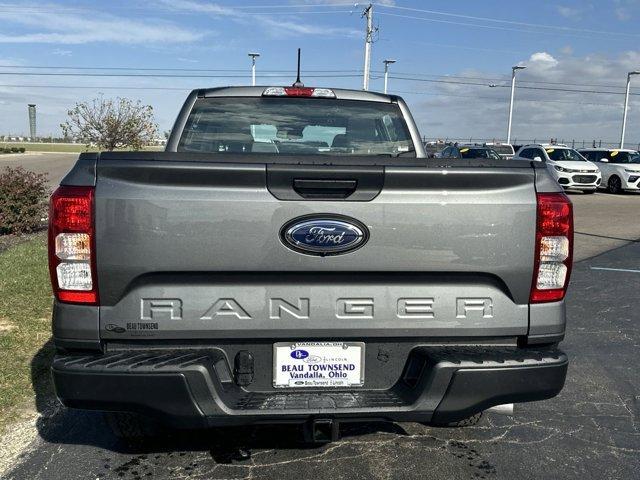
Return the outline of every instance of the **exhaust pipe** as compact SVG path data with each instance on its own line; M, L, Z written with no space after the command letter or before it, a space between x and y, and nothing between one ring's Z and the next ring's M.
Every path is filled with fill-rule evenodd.
M512 416L514 413L514 405L515 404L512 403L508 404L503 404L494 406L486 410L486 412L488 412L503 415Z

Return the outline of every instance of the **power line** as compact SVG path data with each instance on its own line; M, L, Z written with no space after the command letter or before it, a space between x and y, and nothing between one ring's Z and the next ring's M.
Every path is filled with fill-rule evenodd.
M138 77L145 78L244 78L248 73L228 74L160 74L116 73L72 73L50 72L4 72L0 71L0 76L8 76L12 75L29 76L60 77L97 77L134 78ZM314 74L308 75L304 74L308 77L315 78L320 78L327 77L331 78L358 77L361 75L351 74ZM281 78L287 77L287 74L260 74L264 77Z
M518 83L525 83L549 85L571 86L582 87L592 87L615 88L625 89L624 85L599 84L589 83L583 84L571 82L558 82L521 79L523 80L518 80ZM478 80L490 82L499 82L508 81L507 77L500 78L465 76L428 74L405 72L397 72L397 74L407 76L430 77L461 79ZM374 73L381 74L384 71L378 70Z
M142 90L175 91L190 91L194 89L190 87L161 87L125 86L97 86L75 85L43 85L33 84L29 85L25 84L0 84L0 87L11 88L35 88L58 89L85 89L108 90Z
M49 89L71 89L75 90L79 89L94 90L131 90L154 91L176 91L187 92L194 89L191 87L152 87L134 86L80 85L54 85L32 84L0 84L0 88L27 88L36 89L40 88ZM468 98L496 101L506 101L506 98L495 97L476 95L467 95L443 93L419 91L396 90L395 93L413 95L425 95L437 97ZM542 103L558 103L575 105L598 106L620 106L616 103L602 103L555 100L525 99L520 99L519 102Z
M327 8L332 9L342 7L353 7L355 2L346 2L344 3L335 3L329 4L325 3L307 4L287 4L265 5L216 5L220 11L263 9L281 9L304 8ZM77 7L53 6L49 7L44 5L25 5L4 3L0 5L0 11L5 10L13 10L21 12L27 10L46 12L57 12L61 11L80 12L93 11L89 8ZM109 9L124 10L169 10L173 11L175 8L158 5L154 5L152 9L143 6L127 5L109 5ZM215 9L212 8L210 12L215 13Z
M407 91L397 90L393 93L419 95L425 95L441 97L466 98L481 99L494 101L499 100L504 102L509 101L507 97L503 98L486 96L450 94L430 92L418 91ZM519 99L518 102L533 103L558 103L574 105L599 106L604 106L619 107L619 103L606 103L584 102L557 100L526 99L525 99Z
M172 67L168 68L129 67L87 67L83 66L79 67L67 66L51 66L17 65L4 65L0 64L0 68L40 69L63 70L96 70L135 71L169 71L192 72L246 72L246 69L235 69L181 68ZM362 70L353 69L351 70L346 69L338 70L305 70L302 72L325 73L361 73ZM264 72L275 73L295 73L295 70L285 69L281 70L260 70Z
M378 12L379 15L403 18L419 20L430 22L472 27L514 32L531 34L562 35L580 38L589 38L586 33L583 35L579 35L566 32L560 32L525 30L521 28L514 28L492 25L484 25L480 24L440 19L422 17L384 12ZM627 35L632 36L632 33Z
M135 73L73 72L69 73L57 72L30 72L0 71L0 76L15 76L54 77L96 77L119 78L195 78L199 79L206 78L244 78L247 73L232 73L218 74L206 73L196 74L192 73L186 74L171 73L167 74L161 73ZM397 80L421 82L475 86L506 88L509 86L491 84L484 81L467 81L444 79L417 78L395 74L388 77ZM522 85L518 89L561 92L568 93L623 95L623 92L600 90L574 89L553 87ZM309 78L353 78L360 76L354 73L333 73L329 74L317 73L305 75ZM261 76L268 78L286 78L288 74L278 74L266 73ZM640 95L636 92L631 95ZM462 78L466 80L473 77Z
M93 71L105 71L160 72L203 72L244 73L247 69L220 69L198 68L177 68L173 67L163 68L131 67L88 67L82 66L78 67L68 66L16 65L0 64L0 68L13 68L35 70ZM449 79L470 80L476 80L488 82L501 82L509 80L505 77L503 78L472 76L466 76L443 74L430 74L415 72L396 72L396 75L422 77L428 77ZM624 89L624 85L618 85L594 83L554 82L550 81L531 80L521 79L519 83L531 84L588 87L617 88ZM305 74L323 73L330 74L343 74L348 73L361 74L363 70L353 69L344 69L334 70L321 69L317 70L303 70ZM266 70L260 70L265 73L275 73L290 74L295 73L294 70L282 69L284 70L268 69ZM371 70L372 74L383 75L383 70ZM13 74L12 72L0 72L0 73ZM22 72L15 74L24 74Z
M531 23L477 16L432 10L392 5L376 4L383 8L417 12L473 20L520 26L539 29L548 29L592 34L613 35L619 36L640 37L640 34L629 33L625 32L605 31L587 29L581 28L542 24Z
M493 85L485 83L473 82L467 82L418 78L412 78L396 76L390 76L390 78L401 80L432 83L455 84L459 85L482 86L500 88L509 88L509 85ZM624 92L603 91L593 90L572 89L549 87L539 87L522 85L517 88L519 89L551 91L570 93L608 94L615 95L624 95ZM637 93L632 93L632 95L640 95Z

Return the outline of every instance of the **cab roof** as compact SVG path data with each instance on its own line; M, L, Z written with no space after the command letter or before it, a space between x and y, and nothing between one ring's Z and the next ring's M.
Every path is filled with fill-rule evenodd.
M521 149L522 148L536 147L540 147L545 149L549 148L560 149L572 149L572 147L570 147L565 144L561 144L541 143L533 143L531 144L522 145Z
M611 152L615 151L622 152L626 152L633 153L637 151L633 149L616 148L612 148L600 147L602 148L594 147L591 147L587 148L581 148L577 150L580 151L604 151Z
M225 87L218 87L194 90L199 98L230 97L262 97L264 91L268 88L273 86L229 86ZM335 93L335 99L355 100L388 103L396 102L400 97L393 95L388 95L376 92L358 90L334 88L328 88ZM310 87L313 88L326 88L328 87Z

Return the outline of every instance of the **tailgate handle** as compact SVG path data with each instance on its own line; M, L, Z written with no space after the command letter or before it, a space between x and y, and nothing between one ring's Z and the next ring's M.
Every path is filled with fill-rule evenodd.
M327 199L332 198L341 199L345 199L355 192L358 184L357 180L325 179L293 179L293 190L299 195L304 198L313 199Z

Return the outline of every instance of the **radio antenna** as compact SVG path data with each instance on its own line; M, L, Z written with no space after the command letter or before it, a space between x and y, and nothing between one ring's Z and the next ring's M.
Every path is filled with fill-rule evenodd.
M304 85L301 81L300 76L300 70L301 54L301 50L302 49L298 48L297 55L297 76L296 80L292 86L295 87L304 87Z

